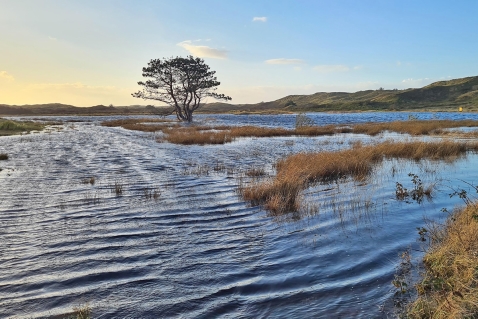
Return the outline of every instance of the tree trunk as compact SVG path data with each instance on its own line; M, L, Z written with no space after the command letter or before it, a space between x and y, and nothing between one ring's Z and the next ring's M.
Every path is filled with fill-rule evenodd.
M190 123L192 122L193 116L193 111L187 110L185 113L186 117L186 121Z

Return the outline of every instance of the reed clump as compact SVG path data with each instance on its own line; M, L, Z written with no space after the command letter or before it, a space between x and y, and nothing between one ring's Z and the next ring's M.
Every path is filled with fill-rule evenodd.
M199 126L166 128L161 130L166 134L165 140L172 143L187 145L196 144L200 145L211 144L222 144L231 142L237 138L244 137L268 137L291 136L311 136L332 135L336 133L335 127L331 125L322 127L302 127L292 130L281 128L272 128L251 126L231 127L224 126L214 127Z
M200 130L196 128L179 128L177 129L169 129L162 131L166 134L165 140L171 143L178 144L187 145L198 144L196 145L215 144L222 144L227 143L232 141L232 137L228 131L216 131Z
M124 191L122 182L117 180L116 180L111 188L111 192L116 194L116 196L120 196L123 195Z
M259 177L267 175L264 169L265 168L258 167L260 168L253 167L245 172L245 175L249 177Z
M68 314L56 316L50 317L52 318L65 319L91 319L92 317L92 311L91 307L87 304L85 305L81 305L74 307L72 312Z
M240 187L240 192L243 198L257 204L262 204L274 214L279 214L297 211L300 205L299 193L313 183L334 181L342 178L351 177L357 180L364 180L371 172L374 165L388 158L398 158L414 160L427 159L439 160L449 157L455 158L470 150L478 150L478 143L460 143L449 141L442 141L438 142L385 142L377 145L365 146L357 144L355 148L332 152L308 153L300 153L289 156L277 162L276 166L277 172L276 176L271 180L263 182L256 182L244 187Z
M425 271L422 281L416 286L418 293L418 298L407 307L407 318L478 318L478 203L470 203L462 210L455 212L448 220L442 229L435 231L435 235L430 247L423 259Z

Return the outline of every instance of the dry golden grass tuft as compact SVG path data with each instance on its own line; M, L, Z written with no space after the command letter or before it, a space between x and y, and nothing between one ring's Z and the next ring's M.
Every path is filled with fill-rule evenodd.
M164 133L167 134L165 138L168 142L176 144L189 145L195 144L199 145L212 144L223 144L232 141L232 138L228 131L218 131L200 130L196 127L190 127L188 128L177 128L171 129L171 128L163 130Z
M435 232L435 239L424 258L425 272L423 281L417 285L418 297L407 309L407 318L478 318L478 203L470 203L466 208L453 214L443 228Z
M257 182L247 186L240 187L240 192L245 200L249 200L257 204L263 204L273 214L279 214L296 211L300 205L298 197L301 191L313 183L331 181L346 177L351 177L357 180L363 180L370 174L374 165L388 158L398 158L415 160L428 159L438 160L450 157L456 158L469 150L478 150L478 143L460 143L448 141L441 141L437 142L386 142L371 146L362 146L358 143L355 148L332 152L308 153L301 153L289 156L276 164L277 173L274 179L263 182Z

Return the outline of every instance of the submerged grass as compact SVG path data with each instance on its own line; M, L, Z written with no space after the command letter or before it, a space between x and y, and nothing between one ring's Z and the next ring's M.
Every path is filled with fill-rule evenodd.
M467 207L454 213L448 220L444 227L435 232L431 246L424 257L425 272L422 282L417 285L418 298L407 307L407 318L478 318L478 203L470 203Z
M357 180L364 180L371 172L374 165L388 158L397 158L414 160L427 159L437 160L451 157L456 158L470 150L478 150L478 143L460 143L449 141L442 141L438 142L386 142L371 146L362 146L358 144L352 149L331 152L309 153L301 153L289 156L276 163L277 173L273 179L267 181L253 183L248 186L240 186L240 193L245 200L249 200L256 204L262 204L273 214L277 215L297 211L300 206L300 192L314 183L331 181L347 177L351 177Z

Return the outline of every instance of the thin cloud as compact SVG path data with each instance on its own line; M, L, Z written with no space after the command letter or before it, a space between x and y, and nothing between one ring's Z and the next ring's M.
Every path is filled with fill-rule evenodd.
M57 38L50 36L47 37L52 41L57 41Z
M13 82L14 81L14 77L7 72L5 71L0 71L0 79L4 79L9 82Z
M252 21L255 22L267 22L267 17L253 17Z
M191 41L187 40L189 41L184 41L177 44L179 46L185 49L194 56L202 57L206 57L218 59L226 59L227 57L227 51L225 50L215 49L208 46L198 45L193 45Z
M290 59L282 58L279 58L275 59L270 59L265 61L266 64L282 65L286 65L303 64L304 62L303 60L299 59Z
M348 66L344 65L318 65L313 68L313 69L318 72L323 73L345 72L349 71L350 69Z

